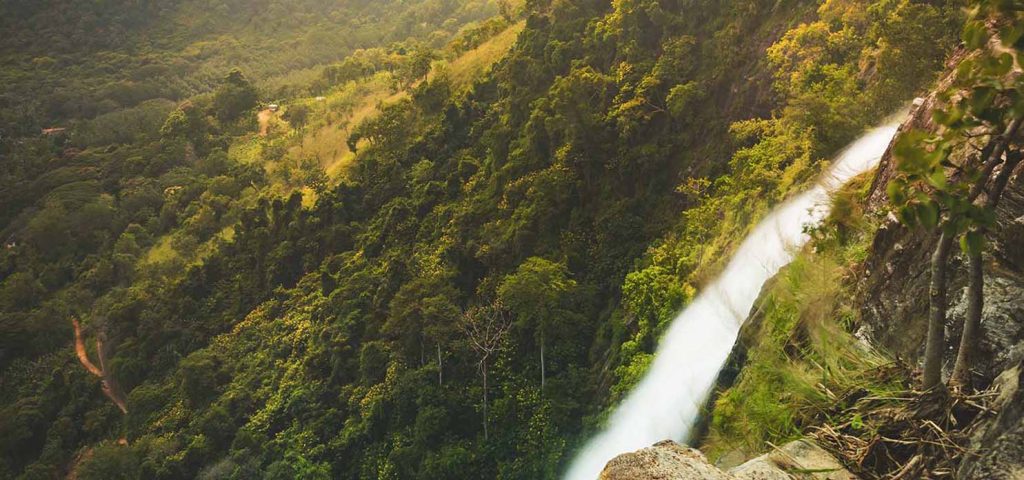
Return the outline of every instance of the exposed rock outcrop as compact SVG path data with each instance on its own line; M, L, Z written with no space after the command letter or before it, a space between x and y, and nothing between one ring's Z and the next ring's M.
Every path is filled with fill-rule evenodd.
M965 479L1024 479L1024 392L1020 388L1024 356L1024 168L1017 166L996 210L996 222L987 235L989 244L985 258L984 305L979 349L972 366L974 388L995 386L1000 393L994 407L998 412L973 427L971 454L966 456L955 478ZM920 231L904 228L891 215L875 237L870 253L859 275L858 301L861 311L861 337L895 354L915 366L922 356L928 307L929 257L935 245L935 238ZM952 366L966 313L966 269L961 258L952 258L949 289L949 313L946 328L946 374ZM869 196L869 205L873 211L885 211L887 202L886 187L896 171L891 156L887 153L878 171ZM936 128L931 121L935 95L921 102L907 126L932 131ZM954 56L951 66L963 58Z
M1000 410L997 415L978 425L972 443L972 452L961 465L957 478L967 480L1016 480L1024 478L1024 391L1021 387L1024 376L1024 365L1020 364L1003 372L994 383L1000 393L994 405Z
M926 330L929 293L929 261L937 238L917 229L907 229L890 213L876 234L869 256L859 273L858 296L862 319L861 336L914 365L922 355ZM984 387L1003 371L1020 361L1024 347L1024 309L1019 300L1024 292L1024 201L1024 177L1019 169L1009 182L996 211L996 225L989 232L990 247L986 256L985 287L985 306L982 319L983 331L979 353L974 366L976 387ZM946 340L947 373L955 357L966 306L966 269L962 258L953 256L949 276L949 310ZM869 210L882 215L889 210L886 188L897 172L891 149L883 157L868 195ZM913 130L936 131L932 116L937 103L937 94L916 101L910 117L900 131ZM961 52L951 57L947 66L950 72L965 58ZM941 81L937 91L942 91L952 82L954 75L950 73Z
M912 231L890 219L879 231L872 245L872 252L861 273L859 294L862 323L861 335L913 364L919 359L923 350L928 304L929 256L934 247L934 239L917 231ZM1021 243L1024 238L1024 199L1024 178L1019 174L1013 178L1003 197L1013 200L1002 202L997 210L997 222L989 239L992 247L986 256L985 289L985 303L982 320L983 332L978 356L974 365L976 386L984 387L1002 371L1015 365L1024 355L1024 306L1020 299L1024 297L1024 250ZM966 308L966 271L961 258L952 258L953 266L950 277L950 300L946 358L952 364Z
M802 479L829 480L856 480L857 477L844 468L842 464L830 454L813 442L808 440L798 440L789 443L764 455L755 458L728 471L737 479L750 480L779 480Z
M1024 377L1024 166L1017 166L997 208L995 225L988 230L985 275L984 304L979 348L972 366L974 388L995 386L1001 394L993 407L998 413L984 416L970 431L972 436L971 453L965 456L955 478L970 479L1024 479L1024 391L1020 387ZM936 239L924 231L905 228L889 213L886 186L896 173L891 151L884 156L868 195L868 210L880 216L883 223L873 241L868 257L853 274L857 285L857 301L861 320L857 334L862 340L893 354L911 366L918 365L923 355L929 299L929 263ZM966 288L967 276L963 260L954 255L949 274L949 311L946 329L946 374L951 368L956 355L967 304ZM743 368L751 341L756 337L761 321L758 303L754 307L720 376L716 390L727 388ZM910 117L900 130L919 129L929 131L936 129L931 117L937 98L933 95L916 102ZM783 479L767 465L773 453L758 458L729 471L733 478ZM963 58L959 55L950 60L950 71ZM739 478L744 472L759 476Z
M728 475L709 463L700 451L679 444L673 441L667 440L637 451L619 455L609 461L599 478L603 480L654 480L687 479L732 480L736 477Z
M600 476L600 480L796 480L854 480L858 478L843 468L835 458L812 442L805 440L798 440L787 444L769 453L753 459L728 471L723 471L710 464L700 451L669 441L660 442L651 447L617 456L609 462Z

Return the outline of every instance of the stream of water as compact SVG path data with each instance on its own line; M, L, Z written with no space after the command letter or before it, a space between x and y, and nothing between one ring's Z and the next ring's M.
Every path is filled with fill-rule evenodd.
M904 115L896 115L880 126L867 132L839 153L826 173L808 190L784 202L763 219L742 243L718 278L706 287L674 320L660 342L656 355L645 376L610 417L607 426L579 452L566 476L566 480L595 480L609 460L619 454L639 449L665 439L686 440L692 429L739 332L764 283L792 260L794 252L807 241L803 226L818 223L828 214L830 194L854 177L875 167L895 134Z

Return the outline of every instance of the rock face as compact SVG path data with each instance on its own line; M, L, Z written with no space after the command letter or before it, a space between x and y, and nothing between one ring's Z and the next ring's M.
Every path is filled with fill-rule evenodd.
M906 360L916 362L922 357L927 323L930 272L929 261L937 239L929 233L905 228L890 214L877 233L870 254L859 275L859 299L862 321L861 336ZM1014 366L1024 355L1024 309L1020 302L1024 286L1024 177L1021 173L1023 166L1019 166L1003 195L996 211L996 224L987 235L990 247L986 255L985 306L983 313L981 346L975 368L976 387L984 387L1003 371ZM955 255L951 259L947 336L947 374L955 357L966 306L966 270L963 259ZM888 210L886 187L897 171L891 151L884 155L868 195L869 209L880 214ZM915 107L901 131L912 129L932 131L937 129L931 118L937 103L936 94L915 102ZM959 53L951 58L948 67L951 72L963 56ZM941 82L940 90L952 80L952 73Z
M965 480L1015 480L1024 478L1024 391L1021 387L1024 380L1024 366L1019 364L1000 375L994 382L1000 393L995 406L1000 410L996 416L981 424L975 433L972 443L975 455L970 456L961 464L957 478Z
M972 453L961 463L956 479L1024 479L1024 343L1024 167L1022 163L1011 178L996 211L996 222L987 234L984 303L979 348L972 369L974 387L981 389L994 384L1001 395L994 408L999 412L972 429ZM931 253L937 240L926 232L904 228L888 210L886 187L895 174L895 165L890 150L883 158L868 195L868 209L884 219L873 241L868 258L854 273L857 285L857 299L861 320L858 337L893 354L913 367L922 360L927 326ZM967 274L963 259L955 255L950 260L948 318L946 328L946 375L951 370L958 346L967 304L966 289ZM758 333L761 316L756 304L720 377L716 390L728 387L745 365L747 349ZM790 444L777 451L757 458L727 472L733 478L774 479L792 478L793 471L778 465L779 452L796 446ZM934 95L918 101L902 131L912 129L935 130L931 115L937 99ZM963 58L957 54L950 60L950 70Z
M880 228L860 276L858 297L863 321L861 335L913 364L922 357L928 310L929 258L936 240L920 231L912 231L891 220ZM976 386L984 387L1003 371L1014 366L1024 355L1024 275L1024 176L1017 174L1012 180L997 211L997 222L989 237L991 247L986 255L985 295L979 356L974 366ZM946 357L949 369L955 356L966 307L966 269L962 258L954 257L951 261Z
M972 454L965 458L956 477L963 479L1024 479L1024 391L1020 390L1024 357L1024 166L1017 167L996 210L996 221L986 237L989 242L985 258L985 282L980 347L972 368L974 388L984 388L993 385L999 388L1000 396L995 407L998 413L973 429ZM928 306L929 261L936 239L924 232L905 229L891 216L875 236L869 256L858 276L858 298L862 322L860 337L895 354L912 365L918 365L923 355ZM966 311L966 270L962 258L951 258L948 316L946 329L945 374L952 368ZM896 170L890 154L883 158L869 195L869 207L875 211L884 211L888 202L885 188ZM907 126L927 130L935 130L930 118L936 101L934 95L919 103ZM962 58L954 56L951 66Z
M677 444L672 441L664 441L638 451L620 455L609 462L600 476L600 480L801 480L853 480L857 478L841 466L832 456L810 441L799 440L790 443L772 452L753 459L737 467L725 472L710 464L700 451Z

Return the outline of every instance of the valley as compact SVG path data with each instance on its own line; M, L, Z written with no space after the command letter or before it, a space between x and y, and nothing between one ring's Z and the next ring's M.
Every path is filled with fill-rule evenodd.
M762 467L786 478L841 478L805 465L836 465L853 478L1012 478L1021 464L1016 386L1024 321L1015 299L1021 288L1021 78L1024 14L1012 1L808 0L317 0L86 2L0 3L0 241L0 479L609 479L746 475Z

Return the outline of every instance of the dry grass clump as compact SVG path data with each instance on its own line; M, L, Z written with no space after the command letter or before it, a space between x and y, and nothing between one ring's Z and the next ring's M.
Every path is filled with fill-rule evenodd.
M970 425L995 413L990 405L997 392L990 391L968 394L943 390L924 392L909 389L883 396L869 395L864 392L850 392L862 397L841 402L852 406L836 416L840 421L810 428L810 434L822 446L839 458L852 472L865 479L889 479L952 478L968 452Z

